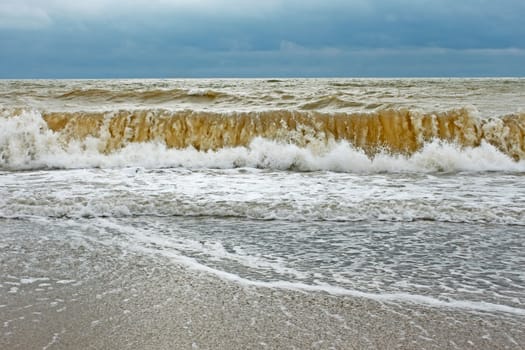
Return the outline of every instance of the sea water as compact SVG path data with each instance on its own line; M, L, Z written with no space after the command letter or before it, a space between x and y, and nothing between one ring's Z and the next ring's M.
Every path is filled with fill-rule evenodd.
M270 80L188 80L0 81L0 242L12 252L18 239L33 243L33 249L20 251L16 259L21 279L47 278L38 265L39 245L43 239L91 242L164 259L238 283L280 289L292 289L362 297L384 302L405 303L521 317L525 315L525 137L525 79L274 79ZM3 275L0 290L16 294L19 288L8 283L12 275Z

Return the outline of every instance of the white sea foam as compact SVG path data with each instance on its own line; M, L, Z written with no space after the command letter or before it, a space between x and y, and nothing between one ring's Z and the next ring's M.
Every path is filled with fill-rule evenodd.
M49 278L45 277L24 277L26 278L21 278L20 281L21 284L34 284L32 283L43 281L41 282L49 281Z
M525 194L523 188L514 185L521 175L513 173L457 173L453 175L421 172L396 174L388 173L356 173L271 171L251 168L190 170L185 168L155 169L135 168L65 170L61 171L7 172L1 176L0 217L9 218L34 217L97 217L178 216L234 217L264 220L309 221L313 220L332 221L358 221L375 220L408 222L421 220L447 222L525 225L523 210ZM487 145L487 154L499 155ZM196 159L188 157L188 162L195 164ZM269 142L260 139L260 147ZM193 151L196 156L204 153ZM483 150L473 150L474 154Z

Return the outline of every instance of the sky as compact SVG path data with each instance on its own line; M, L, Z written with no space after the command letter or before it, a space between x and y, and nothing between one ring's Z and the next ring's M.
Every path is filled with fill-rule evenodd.
M0 0L0 78L156 78L201 77L435 77L525 76L525 0L515 0L243 0Z

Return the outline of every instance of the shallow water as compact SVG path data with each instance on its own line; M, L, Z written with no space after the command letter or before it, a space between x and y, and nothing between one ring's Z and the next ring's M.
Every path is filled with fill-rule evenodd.
M22 219L13 223L28 227L48 223L59 230L51 233L68 241L71 232L91 240L116 244L127 250L159 254L230 279L259 285L329 291L333 293L364 296L379 300L402 300L437 306L524 314L525 276L521 268L525 263L524 243L525 225L523 213L525 194L517 184L523 176L519 173L349 174L345 173L270 171L247 169L190 171L178 169L147 170L140 168L92 169L5 173L1 175L3 185L0 214L3 218Z

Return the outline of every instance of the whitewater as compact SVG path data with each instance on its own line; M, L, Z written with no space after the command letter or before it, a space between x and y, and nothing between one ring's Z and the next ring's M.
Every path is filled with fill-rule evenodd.
M322 318L335 312L326 296L343 303L364 300L367 318L406 323L407 337L383 346L445 348L460 344L477 348L518 348L525 344L525 196L525 79L268 79L134 80L0 80L0 296L0 315L5 316L4 345L18 345L37 322L49 322L59 300L71 300L63 314L65 324L83 309L98 310L105 295L123 295L120 301L137 298L137 288L151 288L136 301L137 315L149 312L150 299L169 293L171 277L156 278L153 270L182 276L203 291L228 289L228 293L196 302L225 317L214 298L245 298L252 304L258 298L235 289L256 290L281 308L258 316L250 306L236 312L268 321L304 304L291 302L286 293L297 293L297 301L312 297ZM345 306L328 324L334 332L355 317ZM74 328L57 324L53 333L58 338L78 336ZM344 336L329 344L340 349L351 347ZM101 298L80 297L87 287L96 289ZM464 324L465 334L447 335L458 323ZM132 280L146 271L153 273L136 284ZM375 329L367 329L369 340L382 335ZM110 321L110 314L101 313L95 321ZM193 306L191 294L176 294ZM50 300L52 293L62 293L58 301ZM386 327L396 335L399 330L394 325Z

